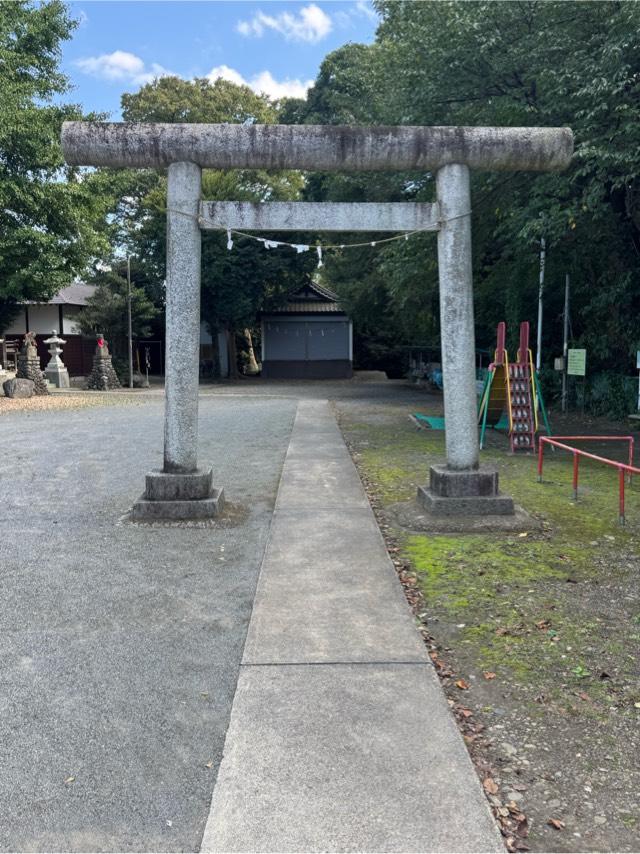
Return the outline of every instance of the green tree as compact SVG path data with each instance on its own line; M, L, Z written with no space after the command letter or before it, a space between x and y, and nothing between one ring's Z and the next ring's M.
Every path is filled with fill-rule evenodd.
M640 250L640 42L633 36L640 28L640 7L634 3L528 2L408 4L382 0L376 4L384 19L377 35L389 84L384 101L388 120L412 124L571 126L576 138L576 153L572 168L558 175L517 174L511 175L474 174L473 183L475 275L480 335L489 344L497 321L535 320L539 242L545 236L548 252L545 348L549 362L560 350L564 272L572 273L574 338L589 348L592 366L611 364L626 368L640 338L634 319L640 307L638 255Z
M123 117L126 121L139 122L159 122L178 123L182 122L219 123L243 123L249 121L256 123L274 123L276 116L275 107L266 95L257 95L247 86L241 85L219 78L212 82L206 78L187 80L174 76L165 76L145 85L137 93L123 94L121 98Z
M572 274L572 340L588 348L592 370L609 366L629 371L640 339L636 318L640 309L640 86L640 5L632 2L464 2L414 3L380 0L374 4L382 17L374 45L347 45L326 58L310 95L304 121L437 125L571 126L577 149L572 167L563 174L472 174L475 293L478 344L491 347L497 322L505 318L516 335L518 322L527 319L535 326L540 238L547 241L547 281L543 350L548 365L561 348L564 274ZM375 323L365 294L376 292L384 321L380 336L391 327L400 338L429 336L437 343L437 276L433 239L427 236L366 253L370 259L339 257L326 265L327 283L346 295L356 309L355 326L364 315L369 331ZM313 198L398 199L432 200L434 175L311 176L306 190Z
M202 231L202 314L217 342L216 332L222 326L228 333L232 370L235 365L235 334L253 326L259 311L278 302L313 264L313 260L289 250L265 250L261 244L247 238L235 237L233 251L227 251L227 234ZM168 76L145 86L137 93L123 96L123 118L128 121L201 122L274 122L277 117L276 109L265 96L258 96L247 87L220 80L212 83L205 79L187 81ZM149 271L149 278L161 283L165 277L166 235L166 172L158 171L135 179L142 191L132 204L129 194L123 219L127 250L137 256ZM204 170L203 175L203 197L208 199L249 201L290 200L299 197L303 184L303 176L297 171L236 170L232 171ZM290 242L291 234L281 238Z
M126 355L128 334L128 286L126 261L119 260L110 270L98 270L89 281L97 286L94 294L87 300L87 304L78 316L78 323L83 333L88 335L100 333L106 338L115 357L122 359ZM158 317L159 310L150 298L148 292L151 286L143 266L138 263L131 263L131 299L132 333L134 338L144 338L150 335L153 321Z
M62 43L70 38L76 25L61 0L38 4L23 1L0 4L0 203L0 331L9 322L17 304L26 300L47 300L84 270L89 260L107 250L108 226L104 218L112 201L113 178L105 175L82 173L65 166L59 141L62 121L82 118L79 106L60 104L58 98L69 90L68 80L59 70Z

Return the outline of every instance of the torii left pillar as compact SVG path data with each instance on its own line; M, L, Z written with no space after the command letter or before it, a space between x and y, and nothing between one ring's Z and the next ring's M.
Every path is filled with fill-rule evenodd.
M213 487L212 469L198 469L198 417L201 263L201 238L199 222L199 210L201 194L201 168L192 162L175 162L168 167L167 208L166 339L164 461L163 470L147 474L145 494L133 505L132 518L139 521L211 519L218 513L223 503L223 491Z

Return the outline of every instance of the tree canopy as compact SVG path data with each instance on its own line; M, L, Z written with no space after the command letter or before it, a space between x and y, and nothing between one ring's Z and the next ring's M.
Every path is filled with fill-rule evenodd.
M474 174L472 188L475 285L479 344L491 346L497 321L506 318L514 334L519 320L535 321L540 238L547 240L547 262L544 346L548 364L560 351L564 275L569 272L572 282L572 331L574 340L589 349L591 366L629 369L640 339L636 320L640 306L640 43L634 34L640 29L640 5L629 2L464 2L414 3L380 0L375 5L382 19L373 45L346 45L328 56L308 97L306 111L296 110L305 122L449 125L571 126L576 138L576 153L572 167L565 174ZM367 292L388 308L378 315L402 340L418 340L437 329L436 276L431 238L425 237L367 253L368 260L346 254L325 265L331 286L344 293L362 318L358 305L368 307ZM313 198L433 198L433 175L414 176L312 176L307 191ZM376 321L369 311L367 323Z
M109 270L98 270L89 281L97 286L94 293L78 316L78 322L83 333L88 334L102 333L110 344L114 356L124 357L128 332L128 294L127 261L120 260ZM133 337L148 337L151 331L151 325L160 311L149 296L150 285L142 265L133 262L131 266L131 308Z
M59 98L69 91L68 79L59 71L61 44L70 38L76 25L61 0L35 4L22 1L0 4L0 206L0 331L9 320L18 301L48 299L85 269L91 259L108 251L108 226L104 217L113 202L113 177L78 172L65 166L59 141L62 121L83 117L79 106L61 104Z

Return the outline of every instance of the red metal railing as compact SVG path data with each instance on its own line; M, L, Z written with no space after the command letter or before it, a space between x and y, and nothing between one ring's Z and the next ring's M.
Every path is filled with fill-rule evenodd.
M619 520L621 525L625 525L625 472L628 473L629 484L633 473L640 474L640 469L633 466L634 452L634 438L630 436L567 436L553 437L541 436L539 440L538 463L538 481L542 483L542 477L544 457L544 446L548 444L571 453L573 457L573 499L577 500L578 494L579 462L580 457L591 459L617 469L619 476ZM623 463L596 455L560 442L559 439L571 441L628 441L629 453L629 463Z

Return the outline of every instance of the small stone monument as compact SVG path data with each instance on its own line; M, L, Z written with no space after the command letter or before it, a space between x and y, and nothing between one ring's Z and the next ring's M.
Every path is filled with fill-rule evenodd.
M6 380L3 384L3 388L5 396L10 399L26 399L31 398L34 394L34 384L32 380L17 378Z
M87 380L87 389L103 391L120 388L121 384L113 367L111 354L110 354L107 343L102 335L98 335L96 350L94 354L92 371Z
M27 332L24 337L22 346L18 354L18 365L16 374L16 378L31 380L34 384L34 395L49 395L49 390L45 378L40 366L40 361L37 352L35 333L31 332Z
M57 330L52 330L52 336L44 341L49 347L50 360L45 369L45 377L58 388L69 388L70 384L68 371L60 357L62 353L61 345L66 344L66 341L57 336Z

